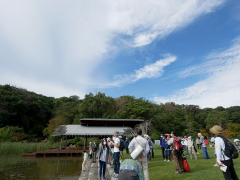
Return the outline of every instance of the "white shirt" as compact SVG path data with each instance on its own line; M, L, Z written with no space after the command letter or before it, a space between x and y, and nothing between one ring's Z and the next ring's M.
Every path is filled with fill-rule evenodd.
M119 149L120 144L120 140L117 136L115 140L114 139L114 144L118 144L118 147L115 147L114 145L114 152L120 152Z
M86 153L84 153L84 161L87 161L88 159L88 154Z
M225 144L222 138L218 137L216 137L215 140L215 149L217 157L217 161L220 165L221 161L227 160L231 159L225 155L224 154L223 150L224 152L225 150Z

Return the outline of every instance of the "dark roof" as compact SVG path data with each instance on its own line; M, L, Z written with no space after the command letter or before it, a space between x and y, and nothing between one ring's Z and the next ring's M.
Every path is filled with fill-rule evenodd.
M95 121L140 121L141 122L145 120L140 119L111 119L97 118L84 118L79 120Z

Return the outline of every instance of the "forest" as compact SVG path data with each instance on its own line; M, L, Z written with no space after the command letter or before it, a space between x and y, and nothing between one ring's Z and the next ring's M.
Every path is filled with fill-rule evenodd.
M76 95L68 97L61 97L59 98L49 97L9 85L0 85L0 141L20 141L24 139L37 138L45 138L50 136L59 125L72 124L79 124L79 119L84 118L135 119L144 119L152 123L148 133L152 136L153 139L158 139L161 133L168 133L173 130L177 131L179 135L190 134L194 136L200 131L207 137L210 127L219 124L224 130L224 134L230 138L240 137L240 106L234 106L226 108L219 106L215 108L206 108L202 109L197 105L174 104L174 102L170 102L163 104L156 104L144 98L137 99L133 96L125 95L118 98L113 98L100 92L86 94L82 100ZM9 133L11 137L9 140Z

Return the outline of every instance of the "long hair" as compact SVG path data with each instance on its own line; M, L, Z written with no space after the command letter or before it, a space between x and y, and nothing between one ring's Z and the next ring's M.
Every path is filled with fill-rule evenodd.
M109 149L107 141L105 139L106 144L104 146L104 139L102 142L102 146L105 151L105 148L107 148L107 151Z

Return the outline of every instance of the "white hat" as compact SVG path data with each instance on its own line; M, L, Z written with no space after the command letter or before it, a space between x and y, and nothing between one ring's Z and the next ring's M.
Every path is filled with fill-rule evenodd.
M234 142L239 142L239 139L235 139Z

